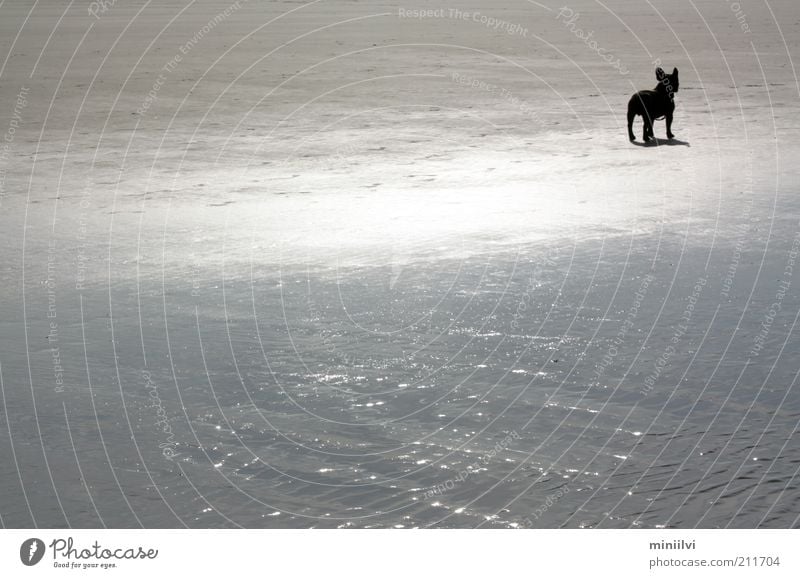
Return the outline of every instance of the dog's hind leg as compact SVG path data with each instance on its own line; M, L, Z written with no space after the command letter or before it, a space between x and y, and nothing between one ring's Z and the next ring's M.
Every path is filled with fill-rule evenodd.
M643 141L647 142L654 137L652 121L646 111L643 117Z
M632 102L629 102L627 116L627 124L629 140L631 141L635 141L635 136L633 130L633 124L636 114Z

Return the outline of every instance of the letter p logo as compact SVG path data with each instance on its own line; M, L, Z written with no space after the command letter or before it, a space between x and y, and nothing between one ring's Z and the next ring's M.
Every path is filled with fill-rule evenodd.
M30 538L23 542L20 548L20 558L23 564L27 566L33 566L40 562L45 553L45 545L43 541L37 538Z

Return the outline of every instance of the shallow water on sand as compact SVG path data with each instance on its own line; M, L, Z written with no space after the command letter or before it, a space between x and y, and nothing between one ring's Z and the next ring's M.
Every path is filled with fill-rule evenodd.
M798 204L797 5L793 0L771 0L770 10L747 8L748 34L726 2L569 2L602 48L625 61L628 76L608 64L546 2L462 0L456 5L520 26L516 33L454 18L408 19L396 5L370 2L242 2L221 17L219 2L166 3L116 2L97 19L86 14L86 4L44 0L0 5L0 127L5 148L0 151L0 526L23 527L797 527L800 509L798 437ZM652 87L655 58L682 70L673 141L638 147L627 141L624 106L633 90ZM190 51L179 50L207 27Z
M798 396L793 395L798 337L789 330L799 310L796 293L787 292L760 352L755 349L757 331L775 295L776 284L754 278L765 246L754 238L740 257L735 283L722 299L733 244L687 246L673 239L630 236L595 242L556 242L448 260L319 270L290 265L268 274L235 270L140 283L112 285L110 292L87 290L81 296L83 326L65 322L58 330L67 383L88 369L93 388L69 385L55 396L37 392L37 414L58 498L49 485L26 395L5 387L17 455L29 494L35 476L39 490L29 513L18 483L8 482L20 499L7 515L19 522L64 525L62 506L72 525L176 526L387 527L550 527L791 526L796 524ZM46 374L50 350L41 344L47 327L29 320L34 368ZM788 256L792 237L772 240L770 256ZM7 377L15 368L7 361L2 370Z

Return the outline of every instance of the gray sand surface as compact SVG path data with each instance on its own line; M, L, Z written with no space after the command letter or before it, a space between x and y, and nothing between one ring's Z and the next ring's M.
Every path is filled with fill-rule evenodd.
M794 0L747 3L738 15L724 0L528 2L522 0L396 3L347 1L60 2L5 1L0 4L0 519L4 527L798 527L798 486L800 234L798 80L800 9ZM656 122L657 144L627 141L626 104L633 91L654 87L656 61L681 71L672 141L666 141L664 121Z

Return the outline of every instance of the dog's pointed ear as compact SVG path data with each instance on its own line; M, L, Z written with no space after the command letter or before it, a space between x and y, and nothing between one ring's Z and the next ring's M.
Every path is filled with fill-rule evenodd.
M658 67L655 72L657 80L661 81L665 76L665 74L662 68Z
M673 69L672 76L677 77L678 75L678 70L676 67Z

